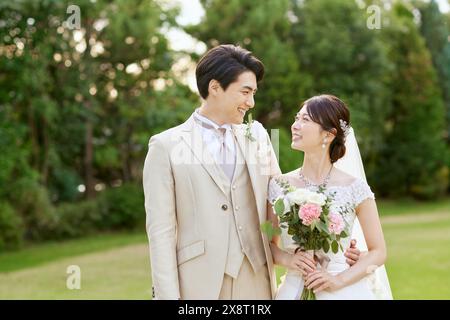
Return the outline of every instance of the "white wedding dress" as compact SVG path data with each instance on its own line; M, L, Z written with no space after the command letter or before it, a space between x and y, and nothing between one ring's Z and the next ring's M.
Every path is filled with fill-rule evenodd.
M344 218L351 231L356 217L355 209L361 202L368 198L374 199L374 195L365 181L355 178L352 184L345 186L329 186L325 191L327 195L334 194L334 198L330 210L337 211L342 207L346 208ZM369 300L383 297L377 297L377 290L375 280L369 275L361 280L342 289L331 292L323 291L316 294L317 300L331 300L336 299L345 300L349 299L353 300L360 299ZM277 291L276 299L281 300L298 300L302 293L304 283L301 274L292 270L288 270ZM334 275L343 271L349 268L344 253L340 250L335 255L331 250L327 253L319 251L330 259L327 269L329 273ZM287 233L287 229L283 228L281 235L282 244L285 250L292 252L297 247L293 241L291 236ZM272 204L276 198L283 192L274 179L271 179L269 186L269 200ZM341 238L341 243L345 251L350 245L351 237ZM316 187L311 187L310 191L317 191ZM298 174L298 171L293 172Z
M329 186L327 192L336 192L335 201L332 206L353 206L353 210L345 217L346 221L350 226L351 236L340 240L345 251L348 247L351 239L357 239L357 248L363 251L367 251L367 247L362 229L354 209L358 204L368 198L374 199L374 195L366 181L364 168L355 134L353 128L350 128L345 144L346 148L346 152L343 158L339 159L334 165L337 168L356 178L351 184L346 186ZM326 299L375 299L392 300L393 298L385 266L384 265L377 268L373 273L369 274L361 280L342 289L332 292L325 291L319 292L316 296L317 300ZM278 290L276 299L299 299L303 289L303 280L301 275L289 269ZM350 267L346 263L345 257L340 250L336 255L330 251L327 255L330 259L327 269L330 273L335 274L343 271ZM286 250L295 250L296 247L286 229L282 229L281 240L282 238L282 244ZM272 178L269 187L269 201L274 200L279 194L281 190Z

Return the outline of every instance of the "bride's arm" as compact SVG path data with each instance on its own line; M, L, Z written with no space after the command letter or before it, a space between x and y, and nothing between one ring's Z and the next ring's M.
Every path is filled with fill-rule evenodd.
M361 279L375 270L375 268L384 264L387 256L386 246L377 208L375 200L371 199L366 199L356 208L356 212L363 231L364 236L366 241L368 250L366 254L361 256L359 261L349 269L341 273L341 280L347 285L351 284Z
M316 288L316 292L327 289L340 289L356 282L375 270L375 268L384 264L387 256L387 251L381 225L375 200L371 199L366 199L355 209L364 234L368 249L367 253L361 255L359 261L350 268L342 272L335 276L332 276L318 272L310 275L305 283L306 287Z
M303 275L305 275L309 272L313 272L315 269L315 264L313 260L309 259L307 255L300 251L296 254L292 254L281 249L280 247L281 239L279 235L274 235L270 243L270 246L274 263L289 269L296 269L302 272ZM278 218L273 211L272 205L269 202L267 205L267 219L272 222L272 226L275 228L279 227Z

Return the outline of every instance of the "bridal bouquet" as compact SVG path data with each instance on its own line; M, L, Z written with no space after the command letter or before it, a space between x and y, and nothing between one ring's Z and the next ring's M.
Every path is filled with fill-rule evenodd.
M327 196L324 191L325 187L319 187L317 193L303 188L296 188L283 181L276 181L283 190L283 194L278 197L273 204L274 211L279 218L280 227L287 229L287 233L292 236L293 240L298 247L296 250L302 250L307 251L313 258L315 251L322 250L327 253L331 249L333 253L337 253L339 249L343 250L340 239L348 236L347 231L347 226L343 216L346 210L342 207L340 211L331 210L331 205L334 196ZM265 222L262 226L263 231L267 233L271 239L273 234L279 234L282 229L273 229L271 222ZM301 300L315 300L315 293L310 289L304 288L302 293Z

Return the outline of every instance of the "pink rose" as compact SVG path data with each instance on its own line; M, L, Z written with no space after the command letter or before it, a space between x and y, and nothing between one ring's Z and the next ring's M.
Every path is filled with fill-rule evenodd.
M341 215L336 213L332 213L334 212L330 213L328 217L329 219L329 229L330 233L336 234L340 234L344 229L345 226L344 221Z
M302 221L303 224L307 226L311 225L313 222L318 220L322 211L322 209L320 205L308 203L300 207L299 213L299 217Z

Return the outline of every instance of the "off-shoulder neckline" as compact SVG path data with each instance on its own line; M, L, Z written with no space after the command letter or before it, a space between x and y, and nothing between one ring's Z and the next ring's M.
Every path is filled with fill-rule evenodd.
M362 179L355 177L353 177L353 179L351 183L344 185L329 185L326 187L326 191L327 189L336 188L341 188L343 189L352 187L358 182L364 181ZM295 170L288 173L279 175L279 176L274 177L274 179L281 178L282 178L290 174L290 175L294 175L292 174L298 170ZM299 188L301 187L294 185L293 185L294 187Z

